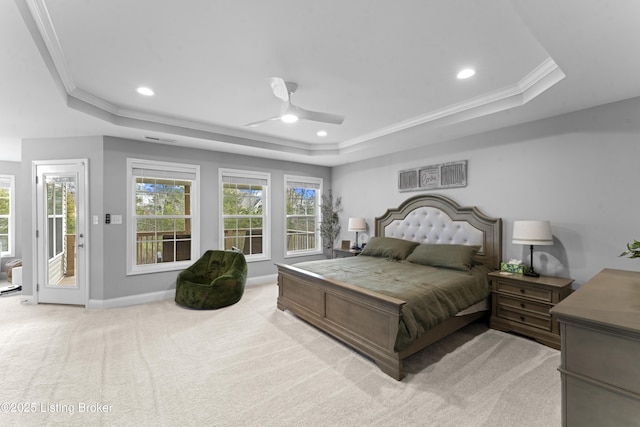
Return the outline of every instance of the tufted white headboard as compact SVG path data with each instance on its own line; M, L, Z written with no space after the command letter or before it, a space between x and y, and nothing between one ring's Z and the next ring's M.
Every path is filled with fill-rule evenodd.
M422 243L479 245L480 249L476 256L475 261L498 269L502 256L502 222L500 218L493 218L487 216L474 207L462 207L447 197L439 195L419 195L411 198L402 203L397 209L389 209L383 216L375 218L375 230L376 236L393 237Z

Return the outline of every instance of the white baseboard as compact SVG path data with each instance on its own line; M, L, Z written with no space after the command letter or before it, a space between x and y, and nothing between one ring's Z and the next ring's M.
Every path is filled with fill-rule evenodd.
M88 309L101 309L121 307L136 305L175 298L175 289L169 289L171 290L161 291L143 294L114 298L104 300L90 299L87 306ZM269 284L274 284L277 280L277 274L262 276L247 279L246 286L257 286Z
M149 293L109 299L103 300L90 299L87 308L91 309L112 308L143 304L158 301L175 298L175 289L171 289L164 291L160 291Z
M35 305L35 300L33 296L34 295L31 295L19 294L20 301L25 304L34 305Z
M255 286L260 285L273 284L277 282L277 279L278 275L277 274L274 274L270 275L261 276L253 278L248 278L247 281L247 286Z

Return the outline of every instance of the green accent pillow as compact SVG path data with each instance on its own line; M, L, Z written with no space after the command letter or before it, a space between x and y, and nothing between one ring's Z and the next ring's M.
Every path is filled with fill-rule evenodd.
M468 272L473 264L473 258L480 248L480 246L463 245L455 244L419 244L407 258L406 260L413 263L436 267L440 267L454 269Z
M368 242L362 252L361 255L376 257L387 258L394 260L404 260L414 249L419 243L396 238L384 237L373 237Z

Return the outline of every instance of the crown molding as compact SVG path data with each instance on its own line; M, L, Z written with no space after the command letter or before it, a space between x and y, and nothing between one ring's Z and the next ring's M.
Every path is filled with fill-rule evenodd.
M566 76L550 56L517 82L495 91L429 112L345 141L320 145L262 134L244 131L240 129L124 108L109 102L77 87L67 62L44 0L15 0L26 5L46 51L40 51L46 63L53 62L49 68L54 78L61 83L66 94L66 100L69 107L116 125L222 142L270 150L300 154L308 156L338 155L367 147L367 142L417 126L443 127L525 104L563 79Z
M540 64L520 80L513 84L489 93L438 109L417 117L403 121L387 127L382 128L370 133L339 143L340 149L350 147L394 133L417 126L428 124L434 124L445 119L448 125L490 114L509 108L523 105L563 79L565 75L552 58L548 57Z
M76 85L69 68L63 50L52 22L46 5L44 0L24 0L30 12L36 26L53 62L55 68L67 94L71 93L76 89Z
M81 89L77 89L67 96L67 105L71 108L117 125L170 133L177 135L206 139L274 150L281 146L283 151L311 155L316 151L320 154L337 153L337 144L328 144L318 147L308 143L263 135L258 136L254 133L207 123L178 118L137 110L122 108L103 99Z

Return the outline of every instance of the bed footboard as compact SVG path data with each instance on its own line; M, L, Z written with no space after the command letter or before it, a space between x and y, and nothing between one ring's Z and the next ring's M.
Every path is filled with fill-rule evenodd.
M279 292L277 305L280 310L288 310L311 324L373 359L383 372L398 380L404 377L402 360L394 348L404 301L359 288L340 281L325 278L321 276L289 265L277 264Z

